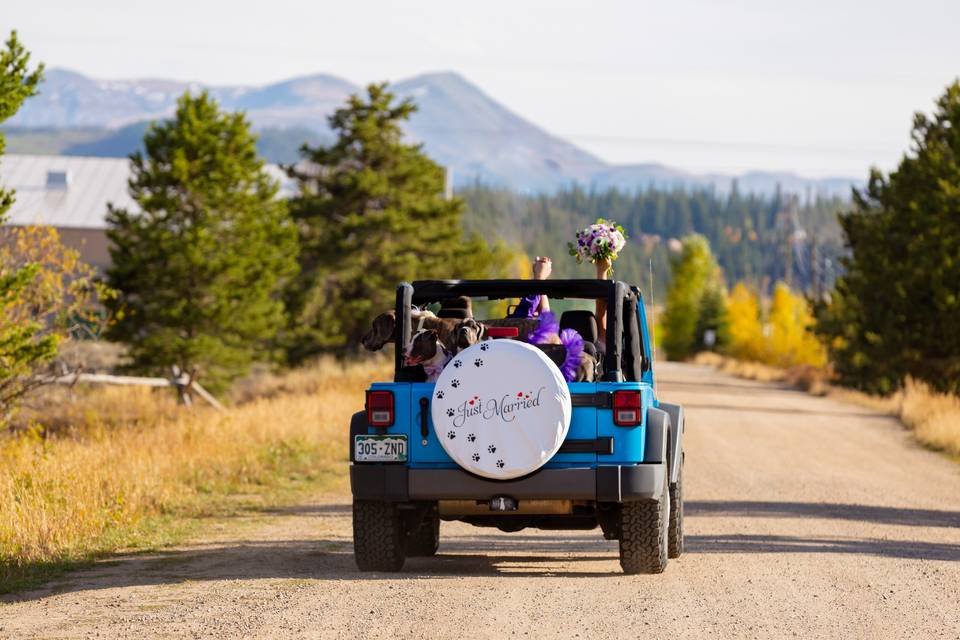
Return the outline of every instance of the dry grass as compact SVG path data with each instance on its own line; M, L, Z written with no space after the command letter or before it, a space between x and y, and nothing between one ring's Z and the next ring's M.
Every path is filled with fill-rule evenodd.
M913 434L916 439L927 447L960 458L960 397L936 392L924 383L908 379L903 390L887 397L874 396L850 389L832 386L828 383L830 376L829 371L810 367L796 367L789 369L781 369L757 363L739 361L712 353L704 353L694 357L694 362L715 367L724 372L742 378L768 382L785 382L804 389L815 395L823 395L858 404L898 418Z
M59 425L59 431L51 433L38 427L0 440L0 592L21 586L57 568L120 548L134 548L156 545L182 520L219 512L233 494L265 494L297 484L316 490L341 491L346 489L347 445L345 435L350 415L362 405L362 393L372 379L385 379L389 369L382 360L342 367L331 361L258 383L274 391L268 398L247 398L247 402L221 413L202 407L190 409L176 406L169 393L135 388L94 388L78 391L72 400L62 390L54 392L45 413L34 409L34 419Z

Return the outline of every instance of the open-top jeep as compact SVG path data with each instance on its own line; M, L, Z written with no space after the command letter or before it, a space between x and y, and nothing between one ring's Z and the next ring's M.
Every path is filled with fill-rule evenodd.
M489 280L485 281L420 281L398 286L396 300L395 381L372 384L367 393L365 410L352 416L350 434L354 553L360 570L398 571L408 556L431 556L438 550L440 520L458 520L511 533L528 527L559 530L601 528L605 539L619 539L620 564L626 573L659 573L683 551L683 409L656 399L650 339L640 289L615 280ZM566 382L555 364L522 339L496 339L480 342L456 354L434 383L426 383L422 367L405 366L404 351L416 329L417 308L464 296L480 301L518 298L540 293L554 300L599 300L606 305L606 327L599 327L593 311L569 309L560 316L560 328L574 328L599 360L595 382Z

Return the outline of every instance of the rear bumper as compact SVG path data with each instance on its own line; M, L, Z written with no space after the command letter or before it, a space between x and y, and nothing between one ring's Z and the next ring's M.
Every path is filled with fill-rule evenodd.
M629 466L613 465L579 468L543 469L529 476L515 480L503 481L486 480L457 469L414 469L401 465L353 464L350 469L352 494L357 499L401 502L412 501L468 499L488 500L496 496L507 496L517 499L559 499L592 500L604 502L626 502L659 499L664 489L664 462Z

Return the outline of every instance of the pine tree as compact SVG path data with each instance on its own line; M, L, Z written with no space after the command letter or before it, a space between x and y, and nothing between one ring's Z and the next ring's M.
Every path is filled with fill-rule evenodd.
M817 308L817 331L826 338L840 382L876 393L889 393L901 387L907 375L919 378L939 390L960 394L960 80L948 86L931 117L917 113L912 132L913 148L902 159L897 169L886 176L874 168L865 191L854 191L854 208L840 218L850 256L843 262L847 273L837 281L831 304Z
M28 380L36 367L52 359L57 353L59 338L56 334L44 331L43 318L34 313L30 291L32 284L40 273L41 266L37 264L22 264L2 259L10 253L5 249L0 255L0 427L10 416L16 402L29 388ZM14 30L0 52L0 123L12 117L26 99L36 94L38 84L42 81L43 64L29 71L30 54L24 49ZM0 224L4 223L7 212L14 202L14 191L0 188ZM0 157L5 149L5 138L0 130Z
M709 351L723 350L730 341L729 322L726 301L726 291L720 278L715 278L705 287L697 312L697 322L694 334L694 346L696 350L703 349ZM712 341L707 340L708 331L712 333Z
M117 320L110 336L129 344L133 368L164 373L173 364L189 372L196 370L206 385L216 388L245 371L253 360L267 360L276 355L270 350L286 323L280 290L296 271L296 233L288 217L285 203L277 198L279 184L267 174L255 148L255 139L243 114L225 114L208 94L181 96L173 120L151 126L144 139L145 152L132 155L131 195L141 210L133 211L111 207L108 216L112 265L108 271L109 282L120 294L112 306Z
M30 55L19 41L16 31L12 31L5 45L5 49L0 51L0 124L14 115L26 99L36 94L37 87L43 78L43 64L33 70L29 70ZM14 202L14 191L0 188L0 224L5 218L6 213ZM0 157L5 152L5 138L0 130Z
M290 290L288 297L295 337L290 347L291 359L300 360L323 350L354 347L368 327L371 317L393 306L395 286L403 280L481 277L493 273L510 259L499 247L490 247L478 234L464 235L463 227L464 203L458 198L444 199L445 171L423 153L421 146L403 142L401 126L417 108L410 99L397 102L384 84L369 85L366 96L354 95L328 119L337 139L332 145L302 148L303 162L287 170L299 183L301 194L291 200L290 207L300 233L301 277Z

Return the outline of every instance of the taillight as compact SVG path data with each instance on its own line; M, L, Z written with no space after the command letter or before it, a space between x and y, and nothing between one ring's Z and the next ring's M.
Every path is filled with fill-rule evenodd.
M394 425L394 396L392 391L367 390L366 395L366 403L368 424L373 427L384 428Z
M636 426L642 424L641 401L641 396L640 391L631 390L615 391L613 397L613 402L614 424L618 426Z

